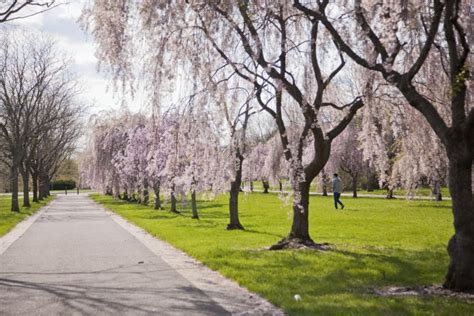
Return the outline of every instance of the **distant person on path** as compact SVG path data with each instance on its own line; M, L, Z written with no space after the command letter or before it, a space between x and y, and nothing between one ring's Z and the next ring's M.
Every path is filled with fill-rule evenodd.
M334 173L334 177L332 181L333 189L334 200L335 208L338 209L338 204L342 205L341 206L341 209L344 209L344 204L340 201L340 197L343 190L342 189L342 180L339 178L337 173Z

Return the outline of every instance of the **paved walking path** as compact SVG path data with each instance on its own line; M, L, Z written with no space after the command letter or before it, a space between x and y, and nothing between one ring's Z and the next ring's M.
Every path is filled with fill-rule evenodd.
M170 246L147 235L134 226L111 215L85 195L61 195L49 204L31 224L25 223L19 232L15 230L0 240L0 315L124 315L156 314L161 315L226 315L231 313L252 314L277 314L282 313L266 302L202 266ZM165 256L160 257L161 250Z

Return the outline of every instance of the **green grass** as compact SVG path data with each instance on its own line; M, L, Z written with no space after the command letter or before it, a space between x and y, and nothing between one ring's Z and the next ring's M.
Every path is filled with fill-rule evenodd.
M381 195L385 196L388 192L384 189L377 189L370 192L364 189L359 188L358 193L360 194ZM432 196L431 189L427 187L423 187L415 190L414 192L416 196ZM253 186L254 190L263 191L263 185L261 181L254 181ZM394 195L402 196L406 195L408 191L405 189L394 189ZM441 188L442 197L450 197L449 189L446 186ZM320 187L313 183L311 187L312 192L315 192L319 194L322 194ZM270 190L274 191L278 191L280 187L270 184ZM344 193L352 194L352 190L349 186L344 188ZM286 181L282 190L291 190L291 188ZM331 192L332 188L330 182L328 186L328 191ZM249 183L247 181L246 186L246 190L250 187Z
M453 232L450 202L391 200L373 198L343 199L347 206L343 212L333 210L331 197L310 197L310 233L316 242L329 242L335 246L335 250L327 252L299 251L286 251L271 252L263 249L284 237L288 232L291 222L290 205L284 204L275 194L241 194L240 205L240 217L246 231L225 231L228 221L226 196L221 196L212 201L199 201L200 221L190 219L190 211L187 207L178 215L116 200L110 197L93 195L94 199L156 236L183 250L211 268L236 281L250 290L259 293L291 315L365 314L474 315L474 302L452 298L436 297L381 297L374 294L373 289L388 286L407 286L441 284L447 267L448 259L445 249L447 242ZM302 300L298 302L293 299L295 294L301 295Z
M11 201L11 196L0 196L0 237L4 235L10 231L14 226L27 217L33 214L43 206L45 205L54 198L54 195L38 203L31 202L31 207L29 208L21 207L20 212L18 213L10 211ZM20 206L23 201L21 196L20 198Z

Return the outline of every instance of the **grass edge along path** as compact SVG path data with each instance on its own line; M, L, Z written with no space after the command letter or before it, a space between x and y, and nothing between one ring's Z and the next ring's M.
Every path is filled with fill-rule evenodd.
M55 198L55 195L51 195L51 196L39 202L30 202L32 207L20 207L20 212L11 212L10 210L11 196L0 196L0 237L4 236L13 229L16 225L24 220L28 217L34 214L40 209L45 206ZM20 203L22 202L20 198Z
M198 201L201 220L192 220L189 207L182 207L179 214L156 210L150 207L113 199L107 196L91 195L93 199L153 235L184 251L207 266L267 299L290 315L339 315L344 314L383 315L474 315L474 301L454 298L429 296L399 296L383 297L374 293L376 289L393 286L412 286L441 284L447 268L448 258L445 250L447 241L453 232L450 202L391 200L369 198L345 199L346 207L344 211L333 210L331 197L310 197L310 231L316 242L328 242L337 248L328 252L300 251L289 250L273 252L263 249L286 235L291 223L290 205L286 205L273 194L243 194L239 202L241 219L246 231L225 231L228 219L226 194L211 201ZM294 295L300 295L302 299L297 301Z

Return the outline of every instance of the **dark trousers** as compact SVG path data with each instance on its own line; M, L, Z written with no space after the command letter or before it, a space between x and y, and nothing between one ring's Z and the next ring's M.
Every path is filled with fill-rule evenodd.
M338 209L338 204L340 204L343 209L344 207L344 205L340 200L341 193L334 192L334 204L336 209Z

